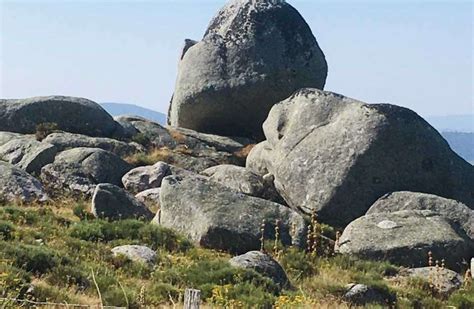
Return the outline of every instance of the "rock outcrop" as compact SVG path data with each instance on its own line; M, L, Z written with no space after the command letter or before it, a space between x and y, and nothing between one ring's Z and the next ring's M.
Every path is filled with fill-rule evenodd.
M35 133L37 125L44 123L55 123L59 129L67 132L83 134L91 136L103 136L110 137L120 131L120 127L106 111L98 104L92 101L81 98L61 96L50 96L46 97L36 97L24 99L13 99L9 100L5 99L0 99L0 131L7 131L27 134L28 133Z
M291 286L288 278L285 272L279 263L273 259L269 254L263 253L259 251L251 251L241 255L234 257L229 261L232 266L245 269L251 269L271 279L281 288L288 288Z
M91 137L84 135L62 132L58 133L53 133L48 135L42 142L55 145L59 151L63 151L69 149L82 147L89 148L99 148L116 154L119 156L126 156L143 151L143 148L138 147L135 145L109 138L97 137Z
M161 213L160 224L184 234L203 247L229 251L235 253L243 253L260 248L261 228L262 221L266 219L265 238L270 239L274 238L274 223L279 219L280 237L282 243L288 245L293 244L299 246L303 244L305 224L302 216L287 207L268 201L246 195L200 176L188 176L183 178L178 176L168 176L163 181L160 194L160 201Z
M357 219L349 224L340 237L337 250L341 253L372 260L386 260L396 264L411 267L426 266L429 251L438 259L445 259L447 266L454 269L459 269L463 260L467 261L474 250L474 242L455 224L444 217L427 210L406 210L389 213L373 213Z
M389 212L393 212L403 210L429 210L449 219L461 227L470 238L474 240L474 211L465 205L457 201L440 197L435 195L415 192L408 192L395 192L387 194L376 201L367 212L367 214Z
M439 133L412 110L388 104L368 104L333 93L314 89L301 89L286 100L274 106L263 126L267 140L261 145L254 148L247 158L247 166L257 172L267 169L275 178L276 188L289 205L309 213L317 211L321 222L343 226L364 214L375 201L386 193L403 190L429 193L459 201L474 208L474 167L455 154Z
M140 218L150 220L153 218L153 214L144 204L140 202L132 195L119 187L112 184L103 183L96 186L92 199L92 204L91 211L94 216L100 218L114 220Z
M44 142L38 142L33 137L27 136L12 139L0 147L0 160L6 161L24 170L29 173L35 174L39 174L42 167L54 161L55 156L58 150L54 145Z
M27 202L38 201L44 201L48 200L48 196L44 190L42 184L35 178L24 171L8 163L0 161L0 199L11 201L19 200Z
M133 167L114 154L98 148L74 148L74 149L63 151L56 156L54 162L43 167L41 171L41 179L48 189L56 192L68 191L75 194L84 194L90 196L93 192L96 185L100 183L109 183L122 186L121 177Z
M285 98L298 89L305 87L324 88L327 72L327 64L323 53L309 27L297 10L283 0L233 0L220 10L211 22L201 42L189 42L184 48L180 62L176 86L169 112L168 121L173 126L189 128L197 131L229 136L241 135L259 139L263 137L261 126L272 106Z

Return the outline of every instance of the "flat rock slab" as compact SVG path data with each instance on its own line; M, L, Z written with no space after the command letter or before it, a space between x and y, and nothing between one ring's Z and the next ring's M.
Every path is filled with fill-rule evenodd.
M96 186L92 199L92 204L91 211L94 216L100 218L112 220L129 219L136 219L141 218L146 220L150 220L153 218L153 214L144 204L140 202L132 195L119 187L112 184L100 184Z
M343 232L338 243L338 252L366 259L379 260L386 260L396 264L411 267L425 266L429 251L439 259L445 259L448 266L456 269L461 267L460 263L469 258L474 249L474 242L447 219L435 213L426 210L410 211L406 210L389 213L375 213L361 217L350 223Z
M32 134L36 132L37 125L44 123L55 123L59 129L67 132L83 134L91 136L104 136L109 137L114 135L119 127L110 115L98 104L94 102L83 98L60 96L48 96L46 97L37 97L22 99L0 100L0 131L7 131L28 134Z
M279 219L280 235L280 240L287 245L293 244L298 246L303 245L305 225L303 217L296 212L282 205L240 193L218 183L210 181L201 176L168 176L163 181L160 194L160 201L161 213L160 224L186 235L192 240L204 247L209 248L228 251L239 254L260 248L261 227L262 221L266 219L265 236L266 240L274 238L274 224Z
M25 202L40 201L40 202L48 200L48 196L44 190L42 184L34 177L22 170L8 163L0 161L0 197L10 201L20 200Z
M116 140L111 138L97 137L92 137L85 135L68 133L66 132L59 133L53 133L48 135L43 141L44 142L55 145L59 151L63 151L69 149L82 147L91 148L99 148L116 154L119 156L125 156L133 154L141 151L141 149L132 144Z
M242 255L234 257L229 261L232 266L245 269L252 269L261 274L271 279L281 288L288 288L291 286L288 278L285 272L279 263L275 260L269 255L265 253L258 251L251 251Z
M111 250L114 256L124 256L133 261L151 265L155 264L157 253L151 249L145 246L133 245L124 245L122 246L115 247Z

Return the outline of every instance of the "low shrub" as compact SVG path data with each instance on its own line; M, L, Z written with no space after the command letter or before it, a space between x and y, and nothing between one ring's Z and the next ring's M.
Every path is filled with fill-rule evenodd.
M70 228L69 235L72 237L87 241L101 242L100 241L108 242L116 240L126 240L137 241L141 244L147 245L154 249L163 248L169 251L185 251L193 247L190 241L171 230L157 225L147 224L138 220L126 220L110 222L102 220L95 220L91 221L83 221L76 224Z
M13 233L15 229L12 223L8 221L0 220L0 240L10 240L12 237L12 233Z
M36 126L36 131L35 136L38 141L42 141L45 138L50 134L55 132L59 130L57 123L41 123Z
M61 256L55 251L46 247L40 246L16 244L16 245L6 242L0 242L2 249L0 253L0 257L11 260L14 266L39 275L44 274L53 268L61 264L66 264L70 262L67 258Z

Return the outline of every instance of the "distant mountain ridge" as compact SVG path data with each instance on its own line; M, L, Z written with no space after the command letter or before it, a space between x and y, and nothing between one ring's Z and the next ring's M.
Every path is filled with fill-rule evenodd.
M474 133L474 114L468 114L464 115L460 115L440 116L427 117L426 120L434 127L440 132L459 132Z
M163 113L146 108L135 105L134 104L120 103L105 102L100 104L107 112L113 116L126 115L133 115L140 116L153 121L157 122L162 125L165 125L166 123L167 116Z
M459 155L467 161L474 165L474 133L452 132L441 132L442 136L447 140L451 148Z

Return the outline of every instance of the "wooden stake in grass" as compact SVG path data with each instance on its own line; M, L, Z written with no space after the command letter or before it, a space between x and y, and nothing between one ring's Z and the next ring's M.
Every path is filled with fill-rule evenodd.
M278 247L279 237L279 228L280 220L277 219L275 222L275 240L273 250L274 255L276 259L278 259L279 253Z
M264 238L265 228L266 220L264 219L262 220L261 229L261 239L260 237L261 246L260 250L263 254L265 252L264 243Z

